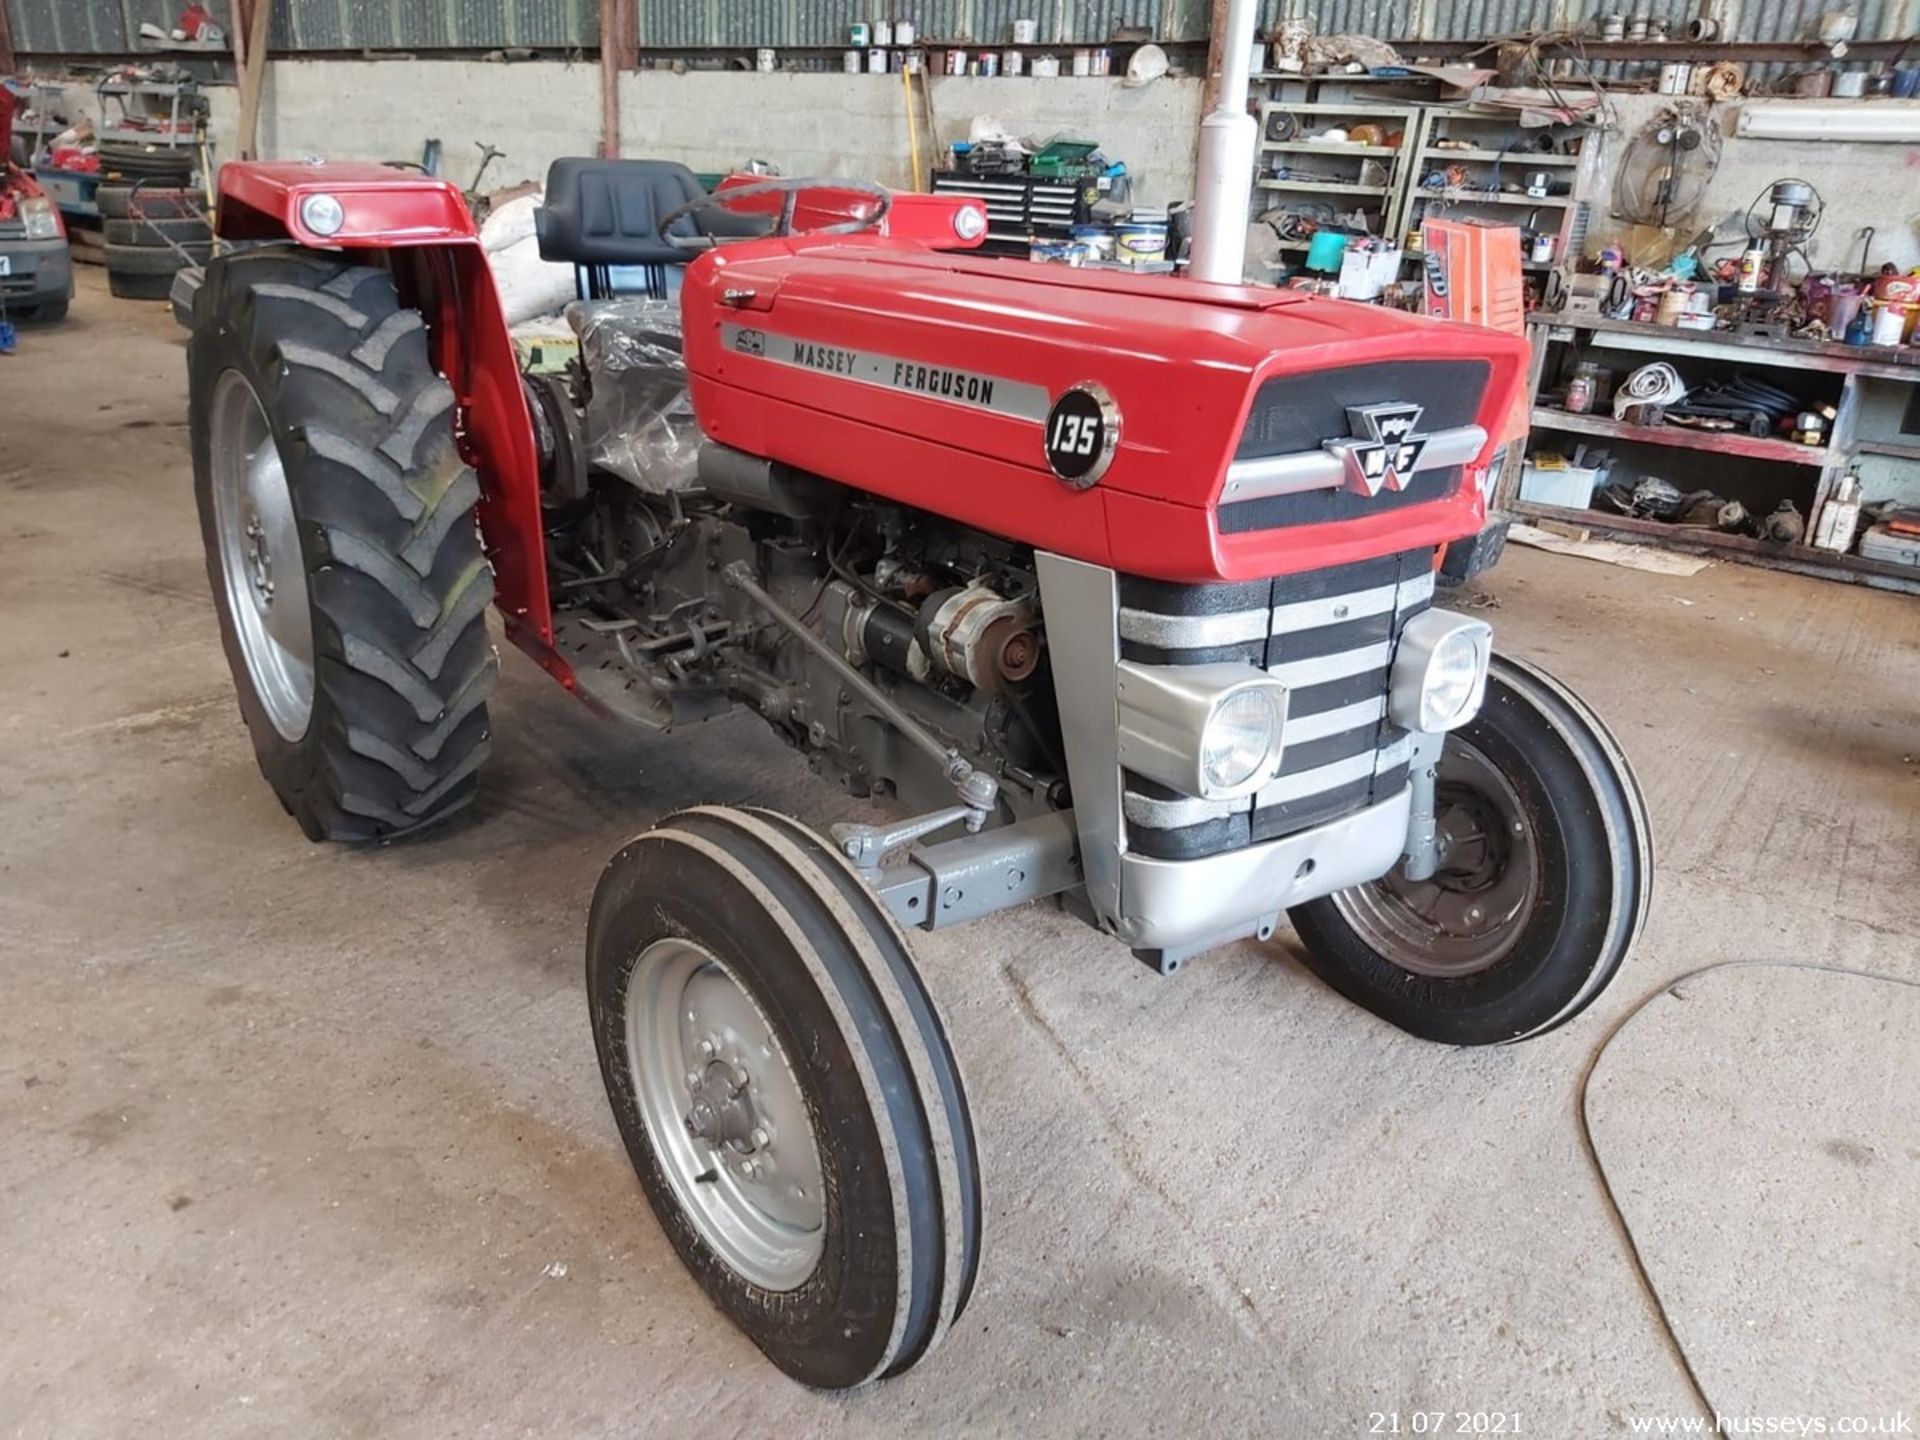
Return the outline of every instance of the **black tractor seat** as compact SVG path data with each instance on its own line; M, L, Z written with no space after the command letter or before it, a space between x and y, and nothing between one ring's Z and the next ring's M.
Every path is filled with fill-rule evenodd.
M585 299L606 299L620 293L642 293L658 298L667 297L666 267L684 265L699 253L670 244L658 231L661 218L707 193L688 167L673 161L578 158L556 159L547 173L544 204L534 213L538 246L542 259L575 265L580 296ZM768 232L770 219L756 215L730 215L717 207L680 218L671 232L684 237L749 237ZM641 269L644 283L637 287L617 287L614 269Z

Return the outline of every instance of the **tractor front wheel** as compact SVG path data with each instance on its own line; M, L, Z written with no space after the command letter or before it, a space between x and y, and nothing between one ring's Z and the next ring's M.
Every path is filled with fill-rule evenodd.
M1543 671L1496 656L1481 713L1446 738L1436 772L1436 816L1441 847L1440 867L1428 880L1411 881L1400 866L1380 880L1295 907L1289 912L1310 969L1351 1000L1416 1036L1459 1045L1503 1043L1542 1034L1580 1013L1613 978L1644 922L1651 886L1651 834L1640 790L1617 743L1585 705Z
M498 666L484 623L493 583L475 523L478 483L453 444L451 390L431 366L422 317L403 305L387 272L310 252L273 247L225 256L212 261L196 300L189 364L195 486L208 568L223 641L259 765L281 801L312 840L378 841L439 820L468 801L489 746L486 700Z
M607 1092L633 1166L671 1245L714 1303L782 1370L809 1386L841 1390L904 1371L924 1357L962 1312L973 1284L980 1246L981 1196L971 1121L954 1056L900 931L849 865L803 826L769 812L708 808L679 813L633 841L610 862L594 894L586 950L592 1029Z

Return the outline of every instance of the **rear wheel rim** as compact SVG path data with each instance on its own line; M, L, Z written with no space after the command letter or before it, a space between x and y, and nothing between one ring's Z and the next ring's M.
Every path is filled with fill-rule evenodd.
M1542 868L1534 821L1515 786L1483 752L1456 734L1449 737L1438 764L1435 787L1437 824L1442 847L1441 863L1433 879L1416 883L1405 876L1403 864L1378 881L1336 893L1332 898L1339 913L1368 946L1398 968L1433 979L1459 979L1488 970L1512 953L1539 907L1542 891Z
M254 694L279 735L289 742L301 740L310 725L314 693L314 641L305 563L285 468L264 409L250 382L231 368L218 377L211 407L211 487L219 555L229 611Z
M629 1071L636 1103L656 1158L682 1210L709 1249L748 1283L773 1292L796 1290L815 1272L825 1247L825 1209L821 1160L799 1079L763 1012L727 966L701 945L673 936L647 945L635 963L625 995L625 1024Z

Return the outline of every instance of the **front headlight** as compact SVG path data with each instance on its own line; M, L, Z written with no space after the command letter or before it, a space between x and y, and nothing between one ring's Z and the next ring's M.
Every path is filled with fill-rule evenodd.
M1201 774L1205 786L1216 792L1233 792L1262 772L1278 749L1283 717L1273 694L1265 687L1234 690L1215 707L1202 732L1200 748Z
M1237 799L1269 782L1279 771L1287 706L1287 688L1251 664L1234 662L1188 666L1164 666L1122 661L1118 668L1118 756L1124 768L1184 795L1211 800Z
M41 240L57 238L62 232L58 213L52 201L42 196L25 198L20 207L20 213L24 222L26 238L30 240Z
M1483 702L1491 651L1491 628L1486 623L1439 609L1428 609L1407 622L1400 637L1390 680L1389 718L1401 728L1431 734L1444 733L1471 720Z

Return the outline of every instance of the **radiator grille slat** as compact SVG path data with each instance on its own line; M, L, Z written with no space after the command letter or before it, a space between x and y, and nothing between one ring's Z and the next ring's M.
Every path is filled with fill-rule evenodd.
M1178 794L1130 773L1124 776L1123 806L1130 849L1165 858L1195 858L1279 837L1328 822L1393 794L1405 784L1411 738L1386 720L1387 687L1394 644L1402 624L1431 603L1432 551L1424 549L1276 579L1262 593L1245 585L1180 587L1122 578L1121 650L1124 658L1159 664L1210 663L1227 656L1254 660L1290 687L1287 743L1279 777L1254 797L1234 802L1207 802Z

